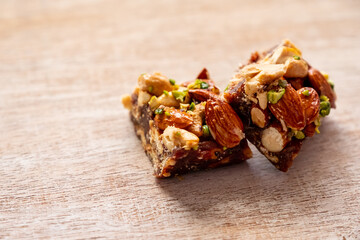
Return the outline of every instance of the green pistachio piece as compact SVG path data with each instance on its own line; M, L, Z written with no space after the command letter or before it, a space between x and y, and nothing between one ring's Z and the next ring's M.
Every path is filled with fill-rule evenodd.
M174 79L169 79L169 81L171 85L175 85L175 83L176 83Z
M329 101L329 98L327 96L323 95L320 96L320 101Z
M189 107L189 111L191 111L195 110L195 104L196 103L192 102Z
M281 99L285 92L285 90L286 89L282 88L277 91L273 90L268 91L267 96L268 101L273 104L275 104Z
M201 82L200 85L200 89L208 89L209 88L209 84L205 82Z
M207 89L209 88L209 84L199 79L196 79L193 83L189 84L188 87L190 89Z
M208 126L209 125L203 125L202 128L203 136L206 137L210 136L210 132Z
M329 103L329 98L326 96L322 95L321 97L320 95L320 116L324 117L330 114L331 106L330 101Z
M174 96L176 100L179 100L183 102L187 94L188 93L184 91L180 91L174 90L173 92L172 90L172 95Z
M302 90L302 94L305 96L309 96L310 95L309 90L304 90L303 92Z
M160 115L164 113L164 112L163 108L158 108L153 112L158 115L159 114Z
M301 131L295 131L295 135L294 133L295 138L299 139L300 140L305 138L305 134Z

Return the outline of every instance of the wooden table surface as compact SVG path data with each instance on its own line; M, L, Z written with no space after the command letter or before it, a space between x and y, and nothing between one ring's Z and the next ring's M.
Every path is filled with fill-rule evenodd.
M360 239L360 64L360 1L354 1L217 1L71 1L22 1L2 0L0 6L0 238L50 238L183 239ZM178 81L192 80L205 65L223 90L239 62L246 61L252 50L262 50L277 44L282 38L291 38L302 50L305 58L314 66L329 73L336 84L338 99L337 107L321 128L321 133L305 143L301 152L288 173L279 172L261 155L254 148L254 158L240 165L185 175L182 180L177 178L158 180L152 174L152 168L135 134L127 112L121 105L121 95L132 92L139 74L159 70Z

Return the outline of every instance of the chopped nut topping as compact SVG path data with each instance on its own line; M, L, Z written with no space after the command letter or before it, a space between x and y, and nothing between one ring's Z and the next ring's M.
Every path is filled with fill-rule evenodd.
M164 90L169 91L173 90L173 87L169 81L169 79L165 76L158 72L153 73L155 74L150 74L146 73L139 76L138 80L138 84L141 90L146 91L158 97L158 96L162 95Z
M131 96L130 95L126 95L122 97L122 103L125 108L129 110L131 110L132 106Z
M161 136L161 138L166 147L170 150L174 149L176 147L182 147L187 150L189 150L197 147L199 142L199 138L194 134L182 129L170 126L166 128Z

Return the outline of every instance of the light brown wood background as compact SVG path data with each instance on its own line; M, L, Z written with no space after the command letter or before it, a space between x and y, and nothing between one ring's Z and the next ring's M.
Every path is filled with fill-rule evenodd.
M360 239L360 65L360 1L354 1L160 1L39 1L21 1L1 0L0 8L0 238L56 238L75 239L88 238L161 239L303 239ZM279 172L262 156L254 150L254 158L240 165L186 175L182 181L177 178L158 180L153 177L151 166L133 131L127 112L121 105L121 95L132 92L139 74L159 70L178 81L193 79L203 66L207 67L223 90L239 62L246 60L252 50L269 48L285 37L292 39L303 51L304 57L314 66L329 73L336 84L339 105L321 128L321 133L305 143L301 153L288 173Z

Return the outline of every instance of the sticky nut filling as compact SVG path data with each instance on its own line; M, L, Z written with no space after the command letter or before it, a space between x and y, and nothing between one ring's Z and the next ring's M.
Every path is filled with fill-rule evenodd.
M182 148L186 150L197 150L200 139L213 139L205 120L205 110L206 100L211 96L219 96L220 91L209 78L208 75L200 76L203 79L197 79L178 85L175 80L167 77L159 72L151 74L147 73L139 75L138 82L138 87L134 92L137 96L137 103L139 107L148 104L154 116L154 124L158 129L160 133L159 138L166 148L171 151L176 148ZM194 98L189 94L189 90L197 90L208 92L203 99ZM122 101L127 108L131 110L131 102L129 96L125 96Z
M316 133L320 133L319 129L322 119L330 114L331 108L335 108L336 95L334 91L334 84L329 78L328 74L319 71L313 68L303 59L301 51L289 40L284 40L282 43L270 51L264 54L254 53L247 65L241 66L239 71L233 78L224 94L225 99L231 102L231 93L235 91L240 91L246 102L251 105L248 115L251 121L251 125L261 129L261 144L268 152L281 152L292 139L302 140L312 136ZM243 86L237 90L239 85Z

